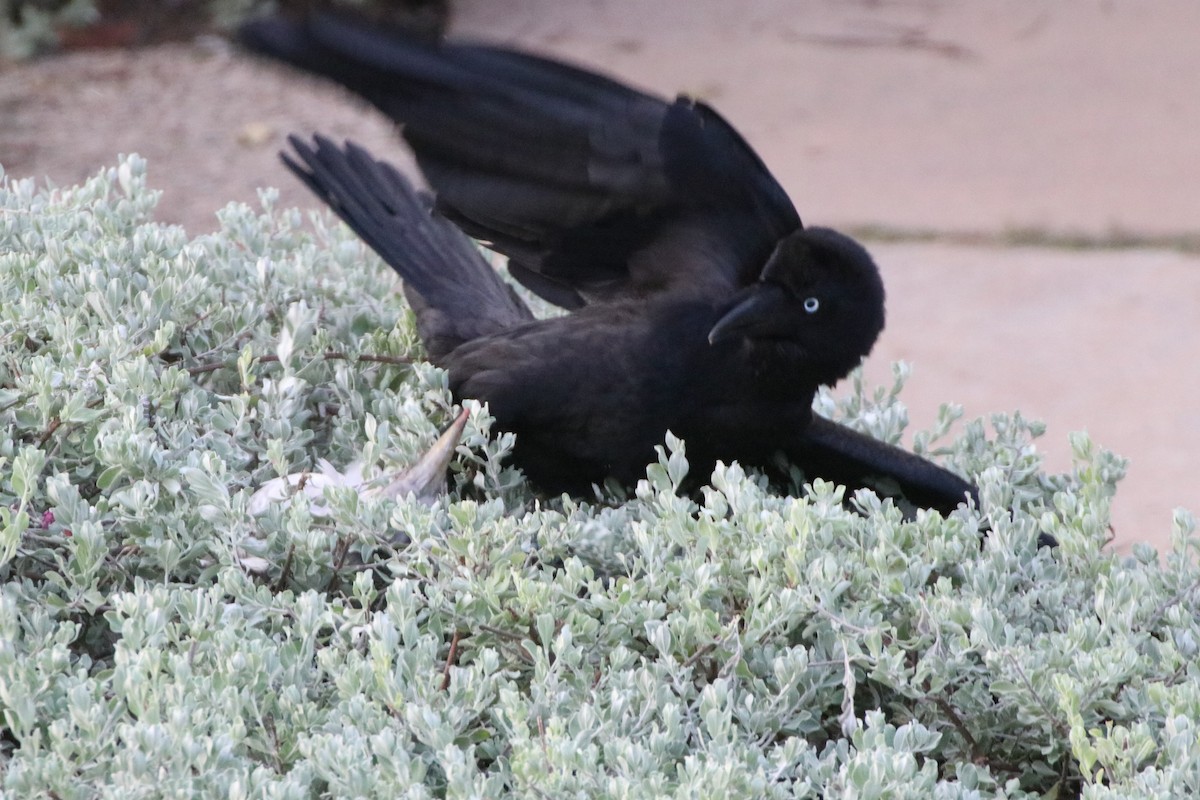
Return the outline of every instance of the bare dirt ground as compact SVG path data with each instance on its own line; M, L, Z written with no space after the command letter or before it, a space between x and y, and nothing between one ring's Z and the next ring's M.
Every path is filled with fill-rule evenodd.
M1200 72L1200 6L1190 1L1077 3L784 0L642 2L638 0L458 0L452 30L457 35L501 41L567 57L664 94L685 91L713 103L744 133L791 194L806 221L869 233L889 291L889 325L868 364L868 374L883 382L890 362L901 357L915 367L904 397L917 427L931 423L941 402L961 402L969 417L1018 409L1049 424L1040 446L1053 470L1070 466L1067 432L1086 429L1098 443L1131 458L1130 472L1113 505L1117 548L1142 540L1165 546L1175 506L1200 510L1200 190L1200 99L1194 80ZM335 90L243 58L218 39L141 50L73 54L5 68L0 74L0 160L9 174L75 183L133 150L149 158L152 182L165 190L160 216L197 234L216 227L213 212L230 200L253 202L258 186L277 185L286 204L315 206L273 155L289 131L354 138L378 153L404 157L387 124Z

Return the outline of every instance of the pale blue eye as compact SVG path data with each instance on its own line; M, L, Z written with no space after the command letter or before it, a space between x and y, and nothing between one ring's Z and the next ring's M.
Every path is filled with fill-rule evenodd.
M803 307L806 312L810 314L814 313L820 308L820 301L815 297L808 297L803 302Z

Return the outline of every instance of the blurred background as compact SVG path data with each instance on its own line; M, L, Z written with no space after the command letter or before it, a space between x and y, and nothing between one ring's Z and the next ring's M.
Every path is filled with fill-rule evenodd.
M1131 461L1114 505L1115 548L1141 541L1166 546L1174 507L1200 508L1200 101L1195 78L1200 74L1200 4L1187 0L1033 4L1016 0L976 3L923 0L579 0L412 0L376 4L423 30L512 44L569 59L666 96L685 91L712 104L742 132L790 194L806 223L837 227L863 238L881 266L889 295L888 325L866 368L870 379L887 384L894 359L909 361L914 373L903 395L915 429L931 425L942 402L960 403L968 418L1016 410L1048 424L1037 445L1051 471L1070 468L1069 431L1082 431ZM0 162L8 175L73 184L114 163L118 153L138 152L149 160L151 183L164 191L159 217L199 234L216 228L215 211L231 201L255 202L258 187L277 186L285 204L313 208L317 204L280 166L275 154L290 132L350 137L385 157L407 160L388 123L338 90L241 56L221 35L254 1L8 0L0 24Z

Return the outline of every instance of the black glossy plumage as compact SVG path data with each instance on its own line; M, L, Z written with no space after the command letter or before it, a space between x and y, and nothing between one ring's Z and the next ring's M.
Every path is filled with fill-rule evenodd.
M249 48L342 83L398 121L437 197L419 193L395 169L348 142L344 148L319 137L312 146L294 137L287 164L402 276L432 360L448 369L456 397L486 400L500 427L518 434L514 458L534 482L551 491L585 492L609 476L629 484L641 476L668 428L686 440L694 475L705 476L716 459L769 468L780 450L809 474L858 486L871 476L891 477L915 503L946 511L975 494L972 485L936 465L811 414L814 391L843 377L869 352L884 324L884 292L877 268L861 245L829 228L805 228L785 193L739 134L712 109L685 97L668 102L560 62L494 47L451 43L431 46L339 16L319 15L304 21L265 19L244 27L241 39ZM463 231L509 257L509 271L530 290L573 313L538 321L472 246Z

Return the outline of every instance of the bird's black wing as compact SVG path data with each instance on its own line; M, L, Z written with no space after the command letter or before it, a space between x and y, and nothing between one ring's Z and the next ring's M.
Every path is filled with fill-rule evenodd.
M417 317L418 332L435 362L463 342L500 332L534 319L530 311L480 253L475 244L445 219L432 213L432 197L415 189L409 180L389 164L374 159L368 152L349 141L343 149L324 137L316 136L312 147L296 136L288 137L297 157L282 153L286 165L392 267L404 277L406 293Z
M468 233L510 257L511 272L537 294L564 306L667 289L725 293L755 280L778 240L800 227L800 219L785 193L741 136L709 106L683 97L671 102L632 89L607 78L552 60L496 47L456 43L432 45L342 15L318 14L300 22L275 17L245 25L240 38L249 48L342 83L403 124L403 132L437 195L439 210Z

